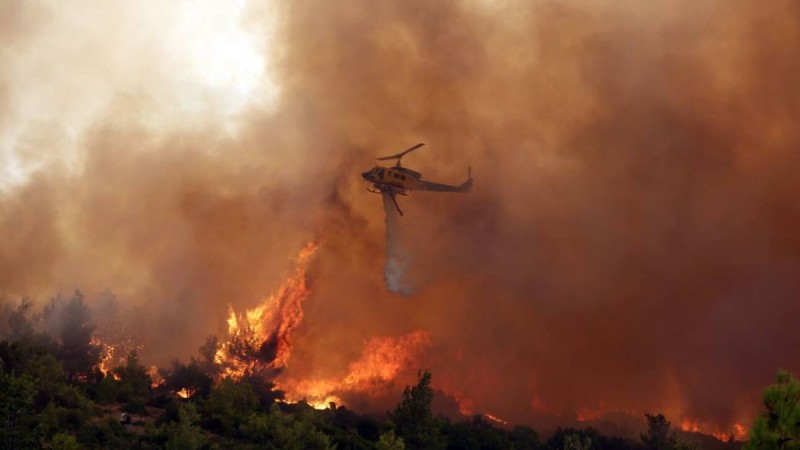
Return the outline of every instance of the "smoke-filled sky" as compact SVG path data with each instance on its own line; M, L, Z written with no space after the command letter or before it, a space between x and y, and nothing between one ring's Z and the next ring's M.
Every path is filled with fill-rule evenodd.
M427 331L431 345L417 363L431 368L436 387L469 400L472 408L524 423L546 413L573 417L581 410L661 411L725 429L735 422L750 423L764 386L780 366L800 371L800 176L800 57L800 4L793 0L526 1L346 2L308 1L275 4L258 0L188 2L10 0L0 2L0 288L4 298L32 297L38 301L79 288L91 299L115 297L126 323L144 342L143 358L159 362L190 356L209 334L224 332L228 304L246 309L268 296L293 269L292 257L311 239L322 243L311 271L304 320L295 331L287 377L340 377L371 338ZM392 295L384 283L384 212L381 198L367 193L358 174L374 165L373 157L401 150L419 142L429 145L404 158L404 164L439 182L461 184L470 164L476 181L471 194L416 193L399 199L406 215L399 220L413 296Z

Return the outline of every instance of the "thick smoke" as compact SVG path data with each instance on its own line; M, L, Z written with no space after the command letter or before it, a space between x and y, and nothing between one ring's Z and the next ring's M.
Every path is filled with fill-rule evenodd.
M399 223L400 217L391 195L384 193L382 195L385 216L386 236L386 259L384 265L384 278L388 289L392 292L407 296L413 294L413 288L410 283L408 272L409 266L412 262L404 247Z
M758 407L759 392L779 366L798 370L800 291L800 187L797 119L800 115L800 7L796 1L528 1L496 3L468 0L429 2L293 2L278 9L256 1L247 3L236 23L259 41L266 71L280 89L274 106L259 89L248 90L241 106L228 101L241 89L214 88L219 79L201 71L244 63L218 60L183 73L191 48L215 31L212 19L202 33L179 33L167 10L133 4L65 6L54 2L3 2L0 11L0 139L4 181L0 204L0 288L7 299L29 294L41 303L54 293L82 289L90 301L110 288L129 324L141 331L144 357L163 362L191 354L209 333L224 331L228 303L238 310L253 306L292 272L291 257L312 237L322 242L303 321L295 331L292 357L282 377L341 379L369 339L426 330L432 340L427 359L436 387L480 410L510 421L536 422L547 416L575 417L580 410L662 411L676 423L683 414L710 428L748 422ZM385 213L376 198L366 193L358 176L382 152L411 141L429 144L403 161L429 179L456 185L468 163L475 169L476 189L464 196L415 193L402 204L413 238L402 241L414 259L404 275L415 294L401 300L384 288ZM160 29L178 33L170 46Z

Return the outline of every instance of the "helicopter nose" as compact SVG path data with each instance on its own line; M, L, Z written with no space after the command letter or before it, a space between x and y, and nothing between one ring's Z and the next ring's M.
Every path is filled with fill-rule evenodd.
M362 177L366 180L370 180L371 178L371 172L369 171L362 173Z

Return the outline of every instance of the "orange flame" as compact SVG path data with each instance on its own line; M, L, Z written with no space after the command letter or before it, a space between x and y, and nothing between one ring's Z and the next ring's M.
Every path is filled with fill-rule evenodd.
M695 421L688 419L684 419L681 421L680 428L681 430L687 432L700 432L700 428L697 421Z
M147 373L151 380L151 388L154 389L158 387L163 384L165 380L161 374L156 366L151 366L147 369Z
M132 338L124 339L110 343L96 335L91 337L90 342L93 346L100 348L99 362L97 364L97 369L105 376L110 376L119 381L119 376L114 372L114 368L125 364L129 352L134 351L140 352L144 347L142 344L138 343Z
M115 347L102 341L98 337L94 336L90 340L91 345L100 348L100 360L98 364L98 368L104 376L108 376L109 371L112 370L110 366L114 358L115 351Z
M293 402L304 400L317 409L325 409L330 402L341 403L339 393L352 392L375 394L386 388L403 370L411 366L414 360L421 350L431 344L430 336L426 331L418 330L403 336L397 337L388 336L372 338L365 343L360 357L349 365L348 372L342 379L286 380L279 382L278 388L284 391L287 400Z
M194 390L192 390L185 388L183 388L177 391L176 390L176 395L181 398L183 399L187 399L191 398L194 394Z
M483 416L493 422L504 425L508 425L508 422L500 418L489 413L484 413Z
M428 332L418 330L399 338L387 337L380 337L371 339L365 344L360 358L349 366L349 372L343 381L344 386L350 387L365 386L375 382L384 382L393 380L401 370L409 365L419 349L430 345L431 341Z
M699 422L699 421L684 417L681 421L679 428L683 431L688 432L701 433L713 436L717 439L724 442L729 440L732 435L734 439L741 440L747 440L747 431L745 427L739 423L734 423L732 426L732 430L725 430L717 426L707 426Z
M275 369L287 366L291 351L290 337L293 330L303 319L302 303L310 293L306 280L306 270L309 261L318 249L318 243L310 242L301 250L296 259L297 265L294 274L285 281L277 291L264 300L256 307L239 314L229 305L228 330L229 340L220 345L215 356L215 362L223 367L222 375L238 379L248 373L252 373L260 369Z
M735 433L736 438L740 440L747 440L748 436L748 432L747 428L743 425L739 423L734 423L734 427Z

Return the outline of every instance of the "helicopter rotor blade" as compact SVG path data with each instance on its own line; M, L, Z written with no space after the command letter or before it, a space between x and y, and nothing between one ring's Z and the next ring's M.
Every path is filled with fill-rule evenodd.
M420 143L404 151L394 155L376 158L376 160L382 160L399 159L406 154L416 149L425 145L424 143Z

